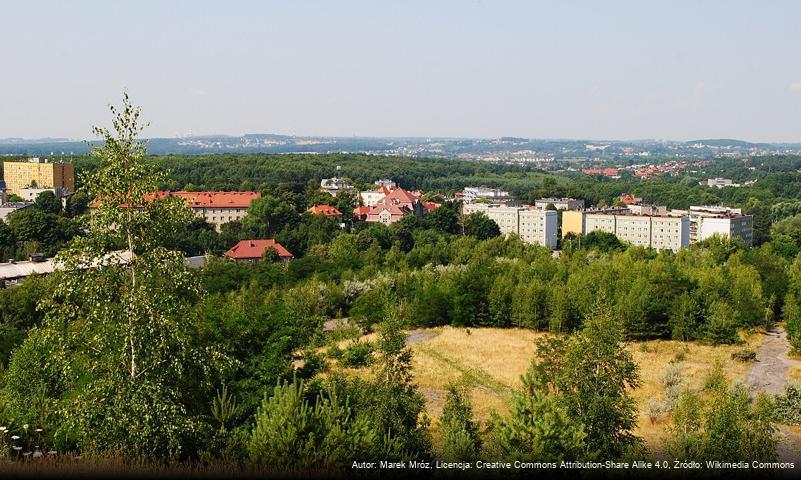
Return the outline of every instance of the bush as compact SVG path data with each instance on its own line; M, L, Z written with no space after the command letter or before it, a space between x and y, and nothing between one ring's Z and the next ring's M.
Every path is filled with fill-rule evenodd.
M777 395L774 402L774 412L776 421L786 424L801 425L801 385L795 384L790 384L785 387L785 394Z
M670 406L667 402L652 398L646 402L646 412L651 423L654 424L658 419L670 412Z
M736 360L742 362L752 362L756 361L756 352L750 349L742 349L732 353L731 356L732 360Z
M723 367L720 362L716 362L704 378L702 389L705 391L719 391L728 388L728 382L723 371Z
M372 363L373 346L369 343L365 342L357 341L351 344L343 353L340 360L343 366L354 368L366 367Z

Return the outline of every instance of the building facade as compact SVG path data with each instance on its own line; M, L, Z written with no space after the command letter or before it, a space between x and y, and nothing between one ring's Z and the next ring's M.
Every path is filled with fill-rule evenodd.
M58 189L62 195L68 195L74 193L74 174L73 163L53 162L46 159L32 158L27 161L21 162L3 162L3 175L8 194L20 195L23 189L31 187L35 188Z
M753 215L743 215L741 209L718 206L692 206L687 210L671 210L670 215L688 215L690 224L690 244L694 244L716 235L726 238L740 238L748 246L753 245Z
M500 231L502 235L517 234L525 241L545 246L552 249L557 247L557 213L554 211L508 206L504 204L472 203L465 203L462 208L465 215L477 212L484 213L498 225Z
M506 202L512 200L512 196L508 192L497 189L485 187L465 187L462 192L462 200L466 203L470 203L479 200L488 200L498 202Z
M658 250L671 250L675 252L690 245L690 224L688 216L651 215L634 215L624 209L604 211L564 212L562 219L562 231L563 237L571 233L576 234L587 234L593 231L601 231L613 234L621 240L636 246L649 247Z
M542 198L535 201L535 207L541 209L545 209L549 204L554 206L558 210L580 210L584 208L585 204L584 199L562 198Z
M247 215L247 211L253 200L260 198L261 194L257 192L193 192L180 191L176 192L158 192L152 196L154 200L169 197L177 197L185 200L188 206L195 212L197 216L204 219L208 223L214 226L215 230L219 232L223 224L243 219Z

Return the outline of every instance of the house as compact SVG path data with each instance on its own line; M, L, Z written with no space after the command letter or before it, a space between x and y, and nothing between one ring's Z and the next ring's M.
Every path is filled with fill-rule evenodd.
M391 191L374 206L368 212L365 220L368 222L375 222L387 224L395 223L407 215L423 216L426 210L421 202L419 193L409 192L399 187Z
M375 205L377 206L371 207L364 221L381 223L388 225L399 221L404 217L413 213L412 211L405 207L394 205Z
M636 205L642 202L643 199L641 197L637 197L629 194L625 194L620 195L619 199L622 204L627 205Z
M243 219L247 214L247 210L253 201L261 197L261 193L248 191L218 192L159 191L145 196L145 200L149 202L174 197L180 198L185 201L187 205L198 217L203 219L214 227L217 232L221 231L222 224ZM96 209L100 202L96 200L90 207Z
M428 214L432 212L441 206L441 204L440 203L432 202L423 202L423 206Z
M275 249L281 261L287 262L295 257L284 247L279 243L272 239L263 240L257 239L252 240L242 240L228 250L223 254L228 258L240 263L251 264L255 264L259 262L263 259L265 251L269 248Z
M348 183L344 179L337 177L332 177L321 180L320 186L321 191L328 193L333 196L337 196L338 193L342 191L352 190L354 187Z
M323 204L315 205L308 209L307 211L312 214L317 215L323 215L335 218L340 220L343 214L339 210L332 206Z
M366 221L368 213L372 210L372 206L363 205L358 207L353 210L354 219L357 221Z

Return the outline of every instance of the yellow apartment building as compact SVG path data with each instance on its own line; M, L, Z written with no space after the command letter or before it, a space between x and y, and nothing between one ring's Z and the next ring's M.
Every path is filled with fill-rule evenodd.
M38 188L50 188L59 189L62 195L73 193L75 188L74 183L74 171L72 163L52 162L45 159L33 158L27 161L3 162L3 175L8 194L20 195L22 190L34 185Z

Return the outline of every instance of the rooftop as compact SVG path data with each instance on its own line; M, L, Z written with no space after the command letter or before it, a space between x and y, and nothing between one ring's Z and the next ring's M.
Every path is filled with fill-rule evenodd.
M282 259L290 259L294 257L287 249L273 239L255 239L251 240L242 240L225 252L225 256L232 259L258 259L262 258L267 248L274 248Z

